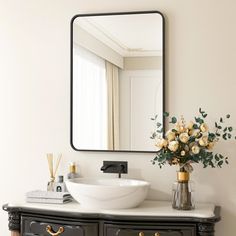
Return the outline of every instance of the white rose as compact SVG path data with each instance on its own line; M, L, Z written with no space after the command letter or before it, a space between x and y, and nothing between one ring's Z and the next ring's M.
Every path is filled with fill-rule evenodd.
M166 136L168 140L169 141L173 141L175 138L176 137L174 132L170 130L170 131L167 132Z
M208 126L204 123L200 125L200 130L203 132L207 132L208 130Z
M189 134L194 137L197 137L199 135L200 131L199 129L194 129L190 131Z
M208 145L208 137L206 136L204 136L200 138L199 141L200 146L204 146L204 147Z
M186 131L186 128L182 125L179 123L177 123L174 128L178 133L182 133Z
M193 145L191 149L191 150L194 154L198 154L200 151L200 149L198 145Z
M177 141L171 141L168 146L168 149L173 152L177 151L177 150L179 146L179 142Z
M167 140L166 140L162 138L163 139L158 140L156 146L160 148L166 147L168 144Z
M179 136L180 141L183 143L187 143L189 139L189 135L186 133L181 133Z

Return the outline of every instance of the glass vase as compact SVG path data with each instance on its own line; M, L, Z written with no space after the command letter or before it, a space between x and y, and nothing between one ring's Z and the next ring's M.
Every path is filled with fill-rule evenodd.
M189 172L188 172L181 171L177 172L177 181L173 184L172 193L173 194L172 199L172 206L174 209L181 210L191 210L195 208L194 202L194 198L193 194L194 190L194 184L193 182L189 180Z
M50 178L52 179L48 182L47 187L47 191L54 191L55 183L55 179L54 178Z

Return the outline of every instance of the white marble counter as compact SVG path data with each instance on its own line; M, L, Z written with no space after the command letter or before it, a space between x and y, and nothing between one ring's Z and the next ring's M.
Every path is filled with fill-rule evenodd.
M80 204L75 202L64 204L52 204L30 203L23 202L15 203L11 203L7 205L10 207L25 208L43 210L55 211L62 212L81 213L94 214L109 215L120 216L118 215L127 216L145 216L177 217L185 217L208 218L215 217L214 212L215 205L210 203L197 203L194 210L186 211L181 211L172 209L171 202L165 201L155 201L145 200L139 207L130 209L107 210L83 208Z

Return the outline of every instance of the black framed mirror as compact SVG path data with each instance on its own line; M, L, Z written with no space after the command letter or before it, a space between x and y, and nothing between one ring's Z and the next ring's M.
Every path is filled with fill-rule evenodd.
M155 124L151 121L151 117L158 115L158 122L163 123L164 100L165 56L164 46L165 40L164 17L159 11L146 11L144 12L133 12L90 14L82 14L74 16L71 22L71 144L74 149L80 151L104 151L127 152L155 152L155 146L154 140L150 139L151 134L155 128Z

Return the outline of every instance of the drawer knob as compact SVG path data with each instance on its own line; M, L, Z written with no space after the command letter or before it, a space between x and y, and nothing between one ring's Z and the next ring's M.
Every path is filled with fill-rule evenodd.
M59 227L58 231L57 232L53 232L52 227L49 225L47 225L46 230L51 236L57 236L64 232L64 227Z

